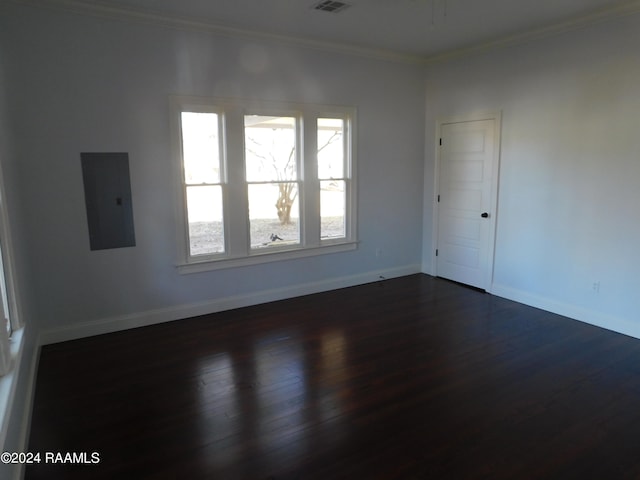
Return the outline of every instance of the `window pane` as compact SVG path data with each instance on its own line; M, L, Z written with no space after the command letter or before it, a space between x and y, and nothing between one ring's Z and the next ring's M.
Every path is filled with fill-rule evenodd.
M274 181L297 180L295 117L280 117L253 115L246 115L245 120L245 152L247 181Z
M346 214L345 189L345 181L332 180L330 181L321 181L320 184L321 234L321 239L342 238L346 236L345 223Z
M182 138L185 178L186 184L211 183L219 183L221 178L220 169L220 153L218 133L218 114L211 113L182 112Z
M344 143L344 119L318 118L318 129L317 133L318 153L318 176L320 179L341 178L345 178Z
M222 188L218 186L193 186L187 188L187 208L189 231L190 256L220 253L225 252L224 240L222 194Z
M286 182L277 184L248 184L249 213L250 221L250 240L252 249L274 247L296 244L300 244L298 192L297 184L293 182Z

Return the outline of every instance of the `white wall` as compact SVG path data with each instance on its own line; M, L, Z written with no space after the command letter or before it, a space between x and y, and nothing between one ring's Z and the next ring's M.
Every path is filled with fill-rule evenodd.
M38 316L45 332L63 329L60 340L78 325L104 320L101 329L113 319L130 325L151 312L145 320L179 318L185 305L199 305L203 311L228 298L269 299L259 294L274 289L282 294L301 292L300 284L326 288L343 283L377 279L377 272L420 271L424 124L424 80L422 67L367 59L280 44L268 44L154 26L10 5L0 24L10 42L13 65L11 95L22 191ZM173 169L169 141L169 98L170 94L231 96L357 106L359 122L359 248L353 252L183 276L174 269L177 256ZM137 247L91 252L89 248L79 155L84 151L129 151ZM374 256L377 248L383 249L380 257Z
M425 242L424 271L431 272L431 239L435 127L438 119L484 111L502 111L502 147L497 234L493 292L501 295L625 333L640 337L640 276L640 223L638 213L640 202L640 130L638 119L640 108L640 16L636 15L518 46L430 67L428 71L427 90L425 217ZM595 282L600 282L599 294L592 289Z

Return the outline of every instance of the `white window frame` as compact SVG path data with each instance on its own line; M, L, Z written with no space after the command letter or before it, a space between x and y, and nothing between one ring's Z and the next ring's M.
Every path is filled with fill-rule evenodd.
M226 158L224 138L224 111L220 108L208 105L206 106L194 104L189 104L180 109L178 121L179 136L180 174L181 184L182 214L186 228L183 232L184 239L186 240L186 253L187 257L191 257L190 252L187 207L187 191L188 187L220 186L222 191L223 211L223 220L224 250L227 250L229 244L227 215L226 206L229 202L227 200L227 185ZM182 163L182 136L181 127L182 121L181 116L181 112L204 113L218 114L218 138L220 139L219 150L220 165L218 182L206 182L199 185L186 183L185 174L185 170ZM219 253L215 252L207 256L208 259L225 258L225 252Z
M177 254L177 268L180 273L191 273L278 261L353 250L357 249L357 240L356 111L355 107L317 105L283 102L255 102L236 99L184 96L170 96L172 152L176 180ZM252 249L250 244L247 187L244 152L244 115L292 116L296 118L297 151L299 179L300 231L300 244L275 247ZM185 179L182 155L181 116L182 111L218 113L221 124L221 170L225 172L223 191L223 203L225 252L207 255L190 256ZM320 182L317 169L317 118L340 118L344 120L344 137L346 170L345 207L345 237L320 239Z
M304 246L305 222L306 215L303 211L303 205L306 189L304 178L304 172L308 170L304 164L306 153L303 148L304 142L304 128L302 118L302 112L294 108L288 109L262 106L259 108L243 108L242 116L243 120L243 129L242 136L243 140L242 157L243 167L246 166L244 138L244 119L245 115L255 115L269 117L290 117L294 118L295 126L295 164L296 179L291 181L297 183L300 209L300 243L295 245L271 246L267 249L252 248L250 244L250 239L247 247L249 256L268 254L276 252L298 250ZM256 185L262 183L272 184L278 181L269 181L263 182L259 181L247 180L243 170L243 181L247 189L249 185ZM247 225L249 225L249 220L247 217Z
M322 110L316 115L316 119L321 118L339 118L344 120L343 127L343 157L345 162L343 176L334 178L345 182L345 238L356 237L355 207L356 207L355 197L356 193L355 173L355 132L354 128L355 122L351 116L343 111ZM342 242L342 238L329 238L325 239L321 239L321 244L326 245ZM329 180L329 178L315 178L318 183ZM317 173L317 163L313 167ZM317 144L314 144L315 151L317 152ZM315 130L317 136L317 124ZM316 161L318 156L314 154Z

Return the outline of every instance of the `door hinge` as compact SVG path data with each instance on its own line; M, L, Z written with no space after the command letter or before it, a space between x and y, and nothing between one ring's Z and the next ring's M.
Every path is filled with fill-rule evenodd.
M440 138L439 141L439 145L442 146L443 142L442 143L442 138Z
M438 252L439 254L438 249L436 249L435 254L437 256L438 256Z
M438 193L437 198L437 202L440 202L440 196Z

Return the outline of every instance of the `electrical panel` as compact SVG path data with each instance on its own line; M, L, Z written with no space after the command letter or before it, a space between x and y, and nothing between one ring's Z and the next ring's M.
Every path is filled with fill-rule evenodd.
M129 162L128 153L81 153L81 159L90 245L91 250L109 249L135 246L135 237L132 206L132 200L129 173Z

